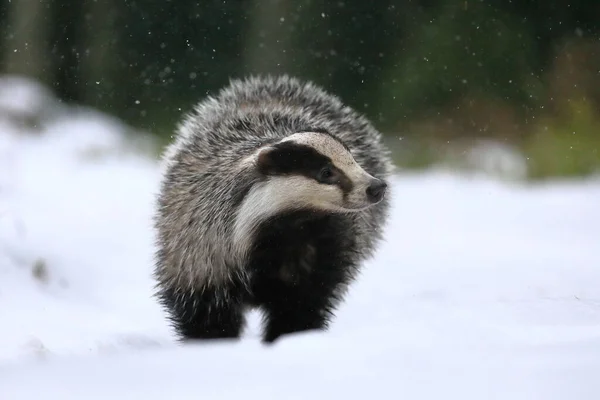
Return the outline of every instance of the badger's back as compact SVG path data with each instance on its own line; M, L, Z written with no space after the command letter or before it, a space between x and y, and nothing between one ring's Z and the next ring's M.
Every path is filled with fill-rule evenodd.
M181 149L181 145L192 146L197 155L205 155L208 159L217 157L222 158L225 152L231 149L238 155L249 153L259 145L300 131L317 130L326 130L343 140L350 148L357 161L373 174L387 174L391 168L386 150L381 146L380 135L366 119L344 104L336 97L310 82L305 82L286 76L279 77L253 77L242 80L234 80L214 96L209 97L197 105L178 127L176 148Z

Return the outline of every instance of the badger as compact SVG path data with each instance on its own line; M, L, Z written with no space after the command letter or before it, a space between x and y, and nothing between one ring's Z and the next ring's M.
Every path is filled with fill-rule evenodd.
M383 237L389 206L388 180L393 170L390 156L379 133L369 120L311 81L285 76L254 76L230 80L229 85L195 105L176 126L175 138L162 154L163 169L154 218L156 237L155 270L156 296L179 340L239 339L245 326L245 314L252 309L260 310L263 314L261 343L270 345L283 335L310 330L325 331L364 262L373 255Z

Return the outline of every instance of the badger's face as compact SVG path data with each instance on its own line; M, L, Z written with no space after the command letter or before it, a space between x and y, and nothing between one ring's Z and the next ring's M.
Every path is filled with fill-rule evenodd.
M378 203L383 199L387 186L385 182L372 176L359 166L347 148L339 141L327 134L316 132L302 132L290 136L279 142L260 149L256 155L255 161L258 170L266 179L262 189L265 201L272 202L271 207L282 209L308 208L318 210L338 212L352 212L359 211Z

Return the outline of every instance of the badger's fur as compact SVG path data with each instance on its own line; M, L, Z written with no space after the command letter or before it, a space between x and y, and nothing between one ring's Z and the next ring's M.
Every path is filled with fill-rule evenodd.
M326 329L332 315L363 261L372 256L382 236L382 230L388 214L389 196L384 194L393 165L379 135L369 121L314 84L284 77L255 77L234 81L215 96L202 101L178 126L176 139L163 154L164 173L155 216L157 247L155 272L158 299L167 310L177 332L182 339L236 338L244 327L244 311L249 307L259 307L265 315L264 342L271 343L283 334L312 329Z

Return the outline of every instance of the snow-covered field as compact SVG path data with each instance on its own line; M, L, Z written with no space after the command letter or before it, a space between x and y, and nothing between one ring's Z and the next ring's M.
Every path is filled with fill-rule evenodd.
M269 349L260 345L258 319L255 314L242 342L186 346L175 344L162 312L151 297L152 244L151 213L159 178L157 161L123 137L121 125L94 113L65 114L61 108L35 130L5 114L18 115L40 95L14 92L14 87L0 80L0 400L33 399L198 398L215 399L364 399L368 398L445 399L600 399L600 181L558 182L534 186L503 184L483 177L461 176L442 171L399 175L393 182L394 209L385 242L352 290L328 333L307 333L290 336Z

